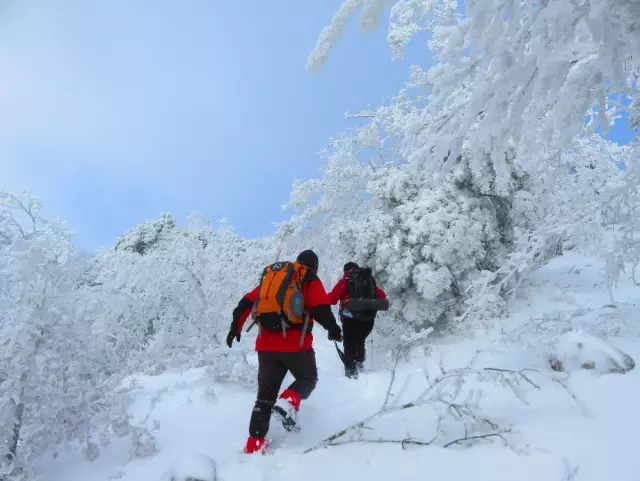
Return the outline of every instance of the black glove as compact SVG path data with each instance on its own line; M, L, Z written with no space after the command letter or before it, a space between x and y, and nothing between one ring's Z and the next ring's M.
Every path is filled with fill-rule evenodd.
M233 347L232 346L233 341L234 337L239 343L241 336L241 334L234 329L232 328L229 332L226 339L226 342L229 348Z
M343 341L342 340L342 331L339 325L337 324L333 324L329 329L327 329L328 332L328 336L329 340L339 342Z

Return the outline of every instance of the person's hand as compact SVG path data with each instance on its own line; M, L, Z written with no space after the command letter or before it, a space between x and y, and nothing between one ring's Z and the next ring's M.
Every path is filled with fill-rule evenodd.
M233 347L232 346L233 341L234 337L239 343L241 336L241 334L232 329L231 329L228 334L226 340L226 342L229 348Z
M329 340L339 342L343 341L342 340L342 331L339 325L338 324L334 324L333 326L328 329L328 336Z

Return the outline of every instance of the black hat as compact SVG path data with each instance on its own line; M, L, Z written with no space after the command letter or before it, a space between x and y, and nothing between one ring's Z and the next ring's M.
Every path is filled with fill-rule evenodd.
M352 269L358 268L359 267L357 263L353 262L348 262L344 265L343 269L345 273L346 272Z
M317 271L319 266L319 262L318 257L312 250L303 250L297 257L296 261L310 268L315 271Z

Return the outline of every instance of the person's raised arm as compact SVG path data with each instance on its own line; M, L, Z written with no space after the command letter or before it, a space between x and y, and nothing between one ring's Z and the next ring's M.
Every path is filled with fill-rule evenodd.
M330 305L336 305L341 299L343 299L347 291L347 286L346 279L343 277L337 282L331 291L328 295Z
M331 309L329 298L321 281L313 271L309 270L305 278L306 287L305 300L305 309L313 318L317 322L327 331L330 340L338 341L342 341L342 332Z

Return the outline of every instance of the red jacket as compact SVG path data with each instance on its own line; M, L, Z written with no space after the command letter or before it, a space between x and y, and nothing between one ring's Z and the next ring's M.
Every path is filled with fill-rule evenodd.
M315 272L309 269L303 280L302 289L305 311L309 312L310 328L315 320L326 329L337 323L330 306L328 296L322 283ZM302 346L300 346L300 338L302 330L288 327L285 338L281 332L275 332L262 329L256 340L255 351L297 352L313 348L313 334L307 330ZM236 332L241 333L244 325L251 312L259 291L258 285L241 299L233 313L232 327Z
M328 295L330 304L333 305L337 304L339 301L339 308L341 312L345 303L350 297L348 292L348 288L347 279L349 272L354 269L350 269L350 270L344 273L343 277L339 280L331 291ZM386 299L387 297L385 292L381 288L376 286L376 297L379 299ZM341 318L342 321L342 315Z

